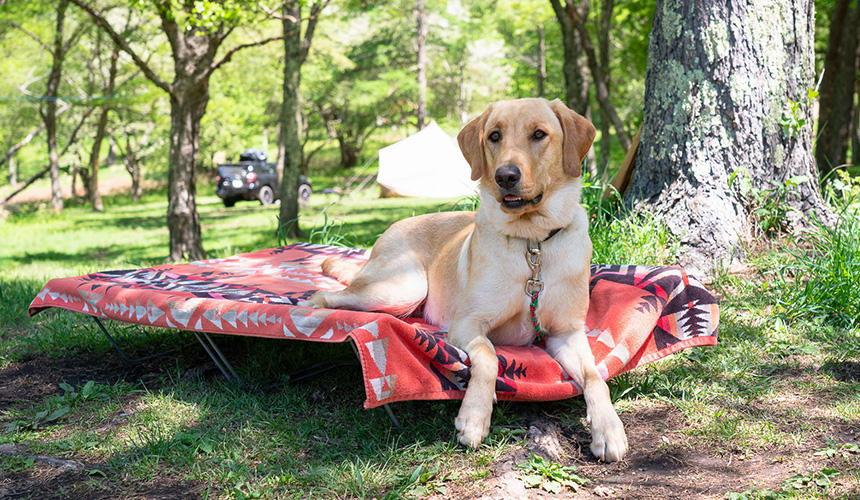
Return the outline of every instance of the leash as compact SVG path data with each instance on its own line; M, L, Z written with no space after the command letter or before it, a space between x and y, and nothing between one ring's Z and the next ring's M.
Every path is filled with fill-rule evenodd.
M540 293L543 289L544 285L540 275L541 265L541 251L540 242L531 240L528 240L527 255L526 253L527 262L532 271L532 278L526 281L525 290L526 295L532 299L529 308L531 320L536 334L535 342L539 342L543 339L544 333L541 327L539 319L536 312Z
M527 262L532 271L532 277L526 281L525 290L526 295L531 298L529 309L531 321L536 334L535 342L540 342L544 336L536 310L538 306L539 296L544 287L544 283L541 279L541 241L531 240L527 240L527 252L526 254ZM564 228L557 228L552 230L546 238L542 240L544 242L548 240Z

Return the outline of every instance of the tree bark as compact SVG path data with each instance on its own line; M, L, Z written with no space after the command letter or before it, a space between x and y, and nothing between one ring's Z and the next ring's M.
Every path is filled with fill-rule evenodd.
M68 6L68 1L61 0L57 5L53 46L51 50L52 61L51 68L46 85L46 91L40 112L44 122L46 131L46 137L49 159L51 186L51 200L54 210L58 212L63 210L63 203L61 187L59 179L59 156L57 150L57 117L58 90L62 74L62 66L65 58L64 37L64 28L65 16Z
M9 161L8 168L9 166L9 183L11 187L15 187L18 181L18 174L14 156L11 156L8 161Z
M31 142L45 127L45 123L44 122L32 131L23 139L11 147L3 156L0 160L0 167L7 161L11 161L15 153L22 148Z
M93 142L89 162L89 175L87 187L90 202L93 210L100 213L104 210L102 201L99 190L98 176L100 163L100 154L102 143L106 135L108 116L111 109L109 102L110 97L113 93L117 74L117 65L119 54L119 47L114 45L111 55L109 69L107 86L104 90L106 97L100 107L100 111Z
M587 114L589 102L586 70L587 65L583 57L583 51L581 37L566 9L573 9L580 19L586 19L588 14L590 5L589 0L565 0L565 5L561 4L559 0L550 0L553 9L561 29L564 55L563 70L565 81L566 104L571 109L584 116Z
M280 129L278 163L278 168L282 173L280 192L281 202L279 213L279 228L284 236L291 238L300 237L298 195L299 175L302 167L303 149L301 143L302 124L300 82L302 60L301 5L298 1L285 2L282 23L284 38L284 54L283 93L280 117Z
M750 209L753 200L743 195L738 181L730 185L730 177L737 172L748 177L753 188L765 192L797 175L810 177L788 196L787 203L796 210L789 217L790 228L797 229L812 210L826 220L830 213L821 199L811 155L811 131L808 106L798 112L808 123L784 128L779 121L787 115L787 100L805 101L807 89L814 84L814 17L812 0L785 2L722 0L702 0L698 2L657 1L649 49L643 130L630 189L623 198L628 206L658 214L682 246L681 264L706 273L738 253L740 244L753 238Z
M546 67L546 60L545 37L544 28L542 24L537 25L538 43L538 56L537 79L537 91L538 97L544 97L545 91Z
M282 8L282 30L284 49L283 97L280 113L280 131L278 143L278 171L281 176L279 218L279 233L288 238L300 237L298 192L299 178L305 165L302 138L303 129L302 108L302 99L300 91L301 67L307 58L319 16L329 0L322 0L311 5L304 33L302 33L302 2L298 0L285 1Z
M427 61L426 46L426 39L428 30L425 7L425 0L416 0L417 36L417 78L418 92L417 115L417 125L419 131L425 127L426 113L427 85L426 72Z
M354 167L358 164L360 151L361 147L355 141L343 136L338 136L338 141L339 145L341 166L349 168Z
M616 131L616 136L625 151L630 147L631 141L621 120L614 106L609 99L609 89L610 81L608 72L603 72L589 34L585 25L588 13L581 14L569 4L565 10L573 28L578 32L582 49L586 55L586 60L595 86L595 95L603 115L611 121Z
M597 33L599 61L598 62L602 75L604 75L606 88L608 93L610 89L610 82L608 77L610 73L609 59L610 53L610 37L611 21L614 8L614 0L603 0L599 20L600 28ZM601 116L600 125L601 135L598 160L597 161L597 177L605 182L608 180L608 169L611 148L610 121L607 117L605 112L601 112ZM631 147L629 143L625 148L625 151Z
M835 167L846 163L848 146L851 140L852 117L854 110L854 99L857 77L858 24L860 24L860 2L855 2L853 9L850 5L852 0L837 0L831 19L829 40L824 65L824 73L821 84L819 100L819 135L816 143L815 158L822 179Z
M186 257L190 259L203 259L206 255L202 245L201 230L196 203L196 171L199 148L199 126L208 101L208 79L203 81L187 82L170 97L171 105L171 131L169 159L168 190L168 206L167 219L170 237L170 261L179 261Z

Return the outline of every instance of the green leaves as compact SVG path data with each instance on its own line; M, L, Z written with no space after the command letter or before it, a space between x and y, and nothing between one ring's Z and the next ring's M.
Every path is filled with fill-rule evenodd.
M65 382L60 382L59 387L64 390L64 395L49 398L46 403L46 408L38 411L27 419L20 419L7 423L4 427L7 432L16 432L21 429L34 430L59 420L66 416L76 404L93 399L106 397L104 387L91 380L84 384L79 392L73 386Z
M844 443L840 444L831 439L827 439L827 446L818 450L814 455L826 458L833 458L838 456L847 459L854 455L860 454L860 446L855 443Z
M787 201L788 196L795 193L798 186L809 181L809 177L801 175L792 177L781 183L771 180L771 188L765 188L754 186L745 167L739 167L729 176L728 185L731 189L735 182L739 182L739 189L742 196L747 198L751 213L760 230L766 235L771 235L775 234L784 228L786 216L792 208Z
M563 466L555 462L551 462L533 453L527 461L518 464L514 467L525 472L521 478L526 488L539 488L554 494L559 494L565 487L576 492L581 485L588 484L589 480L576 474L578 469L573 466Z

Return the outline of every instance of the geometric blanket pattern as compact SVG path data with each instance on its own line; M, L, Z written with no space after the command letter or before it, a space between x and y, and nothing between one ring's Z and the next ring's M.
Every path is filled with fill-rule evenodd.
M464 352L444 342L447 332L416 318L399 318L388 314L301 307L294 305L320 289L341 289L344 285L321 274L320 264L331 256L363 263L369 254L364 250L302 243L229 257L140 269L99 272L77 277L51 279L29 305L30 316L52 306L123 322L190 331L321 342L342 342L352 338L358 350L364 380L367 408L398 401L417 399L461 399L469 379L469 360ZM586 322L588 340L604 380L688 347L716 344L719 319L717 300L681 268L616 265L591 265L590 305ZM581 393L581 389L542 348L542 343L520 347L498 346L497 398L505 400L542 401L564 399Z

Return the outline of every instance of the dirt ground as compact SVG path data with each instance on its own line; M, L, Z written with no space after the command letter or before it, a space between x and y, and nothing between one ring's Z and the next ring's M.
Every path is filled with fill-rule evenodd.
M560 428L553 422L537 418L530 423L529 443L526 448L502 457L490 466L490 475L475 481L446 482L447 494L435 498L475 498L498 499L533 498L676 498L680 499L721 498L729 491L739 492L752 488L779 490L783 480L791 475L831 467L844 471L860 468L860 457L824 459L813 454L829 438L842 442L860 442L860 428L835 419L817 418L812 432L804 442L788 444L753 452L720 449L682 433L687 424L681 412L670 403L655 402L621 414L630 443L630 452L623 462L608 465L596 462L588 451L589 435L580 427ZM132 366L128 365L114 352L105 355L68 358L35 357L0 370L0 406L10 408L29 407L61 391L57 384L63 380L75 385L90 380L105 384L123 380L143 383L150 389L157 388L170 361L163 358ZM35 466L23 471L0 471L0 498L65 498L64 491L75 491L75 498L113 498L116 493L92 486L91 471L100 466L73 460L38 456L23 445L0 445L0 453L33 458ZM537 453L577 467L580 475L592 480L575 493L568 491L556 496L535 488L526 490L514 465L527 459L530 453ZM206 486L175 477L162 475L129 491L129 484L118 485L125 499L200 498ZM216 376L205 357L190 348L179 353L209 375ZM830 491L844 498L860 498L856 484L842 480ZM779 424L790 428L800 423L787 419Z
M51 199L51 191L50 186L37 184L30 186L10 200L9 206L13 206L24 203L37 202L45 202L49 203ZM128 176L118 176L100 180L99 185L99 191L102 196L106 196L123 192L129 193L131 189L131 178ZM62 182L61 187L62 196L65 201L72 197L70 182ZM0 199L4 199L16 189L6 186L0 193ZM83 186L80 181L76 185L76 190L79 197L84 196ZM149 181L144 181L142 186L146 189L154 184Z

